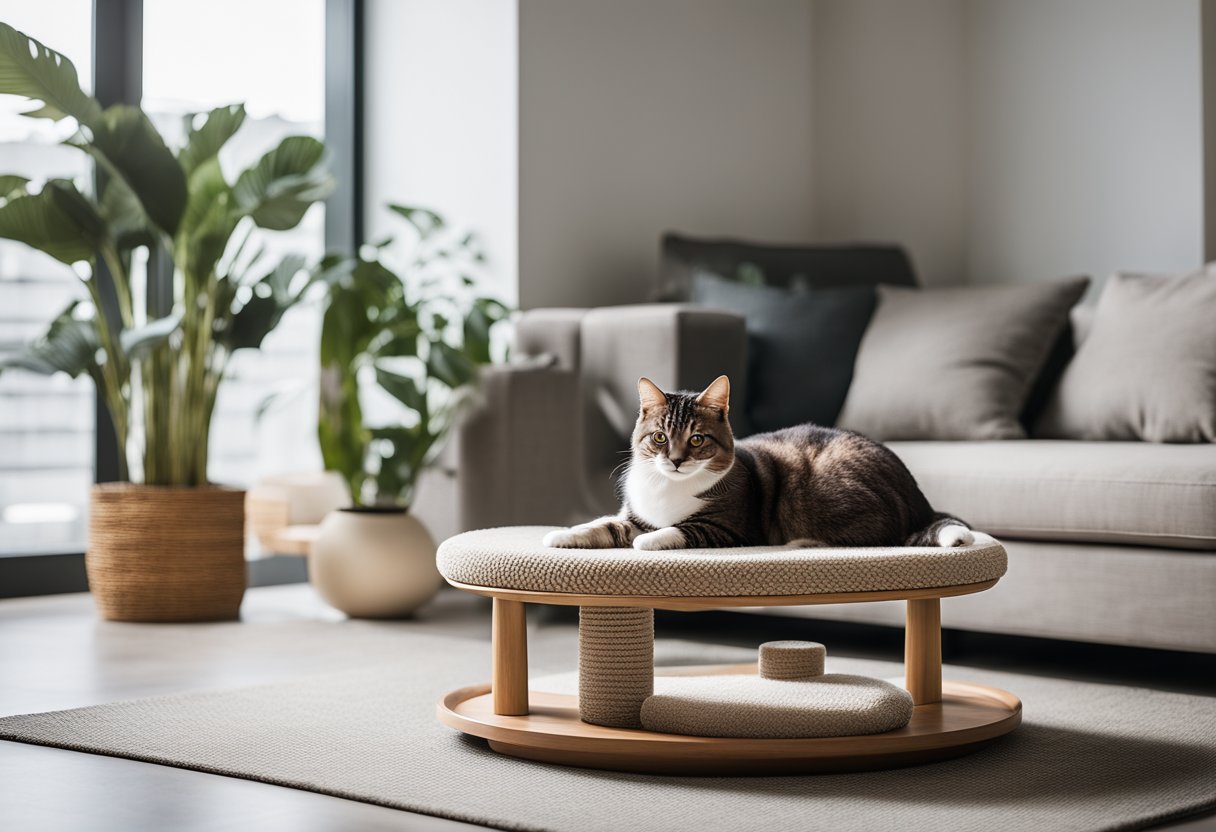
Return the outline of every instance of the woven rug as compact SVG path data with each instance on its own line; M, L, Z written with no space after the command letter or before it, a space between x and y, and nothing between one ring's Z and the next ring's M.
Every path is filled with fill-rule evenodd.
M164 697L0 719L0 738L123 757L255 780L505 829L579 831L590 830L835 830L1053 830L1135 829L1216 806L1216 706L1210 698L999 673L952 670L946 675L996 685L1017 693L1024 702L1024 725L998 744L962 759L901 770L843 775L765 778L672 778L610 773L536 764L503 757L437 723L433 710L441 692L488 677L489 647L466 639L417 635L395 661L259 687ZM730 650L660 643L659 655L686 661L731 659ZM829 671L897 677L898 664L828 658Z

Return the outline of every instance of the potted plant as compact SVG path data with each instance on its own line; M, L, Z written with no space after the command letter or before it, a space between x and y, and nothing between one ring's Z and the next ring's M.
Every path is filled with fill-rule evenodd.
M356 617L391 617L407 615L437 592L440 580L434 564L435 543L421 522L407 511L420 476L433 463L474 389L479 369L493 360L491 330L508 315L507 306L474 290L486 257L475 234L453 232L438 213L424 208L390 204L389 209L405 221L407 235L397 268L392 265L392 239L367 247L355 260L329 260L328 300L322 324L320 395L318 435L326 467L341 473L350 487L355 506L331 513L323 522L309 560L310 576L318 591L333 605ZM378 397L396 400L396 412L379 418L366 418L362 399Z
M92 495L86 568L100 614L114 620L165 621L236 618L245 587L243 493L207 483L209 430L217 392L234 351L258 347L288 309L301 299L310 280L302 258L289 256L262 272L249 243L255 229L286 230L298 224L306 210L332 190L319 140L304 136L290 136L232 179L222 170L217 154L244 122L244 108L237 104L187 119L184 144L172 150L140 107L122 104L105 108L81 90L69 59L6 25L0 23L0 91L41 102L25 116L74 121L77 130L67 143L92 157L96 174L89 183L57 179L35 184L18 175L0 176L0 236L27 244L74 268L88 291L88 302L73 303L52 322L46 334L7 364L42 373L89 374L113 424L124 484L96 485ZM171 292L161 292L131 265L140 247L171 271Z

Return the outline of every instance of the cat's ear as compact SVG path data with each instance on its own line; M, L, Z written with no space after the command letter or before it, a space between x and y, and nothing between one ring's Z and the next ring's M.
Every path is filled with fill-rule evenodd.
M638 383L638 393L642 412L659 407L666 406L667 402L667 398L664 392L660 388L647 378L641 377Z
M722 375L717 378L702 392L698 395L696 402L698 406L720 410L724 417L729 411L730 384L727 375Z

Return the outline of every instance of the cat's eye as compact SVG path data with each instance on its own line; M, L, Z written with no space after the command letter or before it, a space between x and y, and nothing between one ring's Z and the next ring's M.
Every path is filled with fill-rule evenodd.
M703 435L698 434L694 434L690 437L689 441L692 447L699 447L704 444L705 438Z
M657 431L652 434L652 439L656 445L663 445L667 443L668 440L667 435L660 431Z

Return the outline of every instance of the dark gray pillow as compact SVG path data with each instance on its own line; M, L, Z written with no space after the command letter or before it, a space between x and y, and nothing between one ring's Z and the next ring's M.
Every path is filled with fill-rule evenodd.
M1100 298L1089 331L1063 376L1036 427L1036 434L1044 437L1096 440L1144 440L1156 442L1216 442L1216 277L1207 271L1179 277L1115 274L1107 283Z
M873 287L791 290L742 284L701 273L693 278L692 299L694 303L739 314L745 317L748 336L748 376L746 408L751 426L758 431L770 431L805 422L833 425L848 392L857 350L877 300Z
M1088 287L1087 277L1058 282L959 287L916 290L880 286L878 306L860 347L851 388L839 420L840 426L880 439L974 440L1024 438L1027 434L1019 419L1035 380L1068 321L1069 311Z

